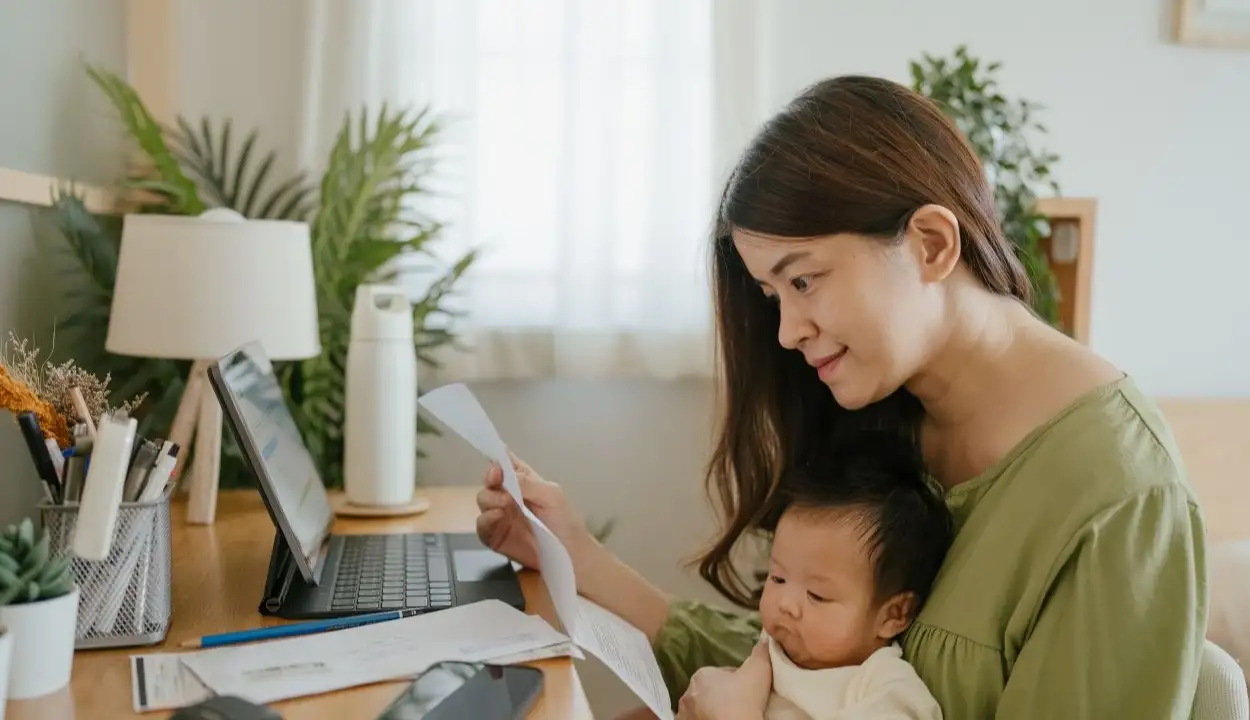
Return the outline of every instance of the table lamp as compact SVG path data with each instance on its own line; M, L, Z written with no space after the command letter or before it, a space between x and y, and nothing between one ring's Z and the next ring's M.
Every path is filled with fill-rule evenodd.
M320 353L317 308L309 230L306 223L277 220L249 220L227 209L212 209L198 216L134 214L125 216L106 344L107 351L124 355L194 360L168 438L182 448L174 474L181 472L193 435L195 440L194 458L189 470L188 523L213 524L219 484L222 411L205 374L211 361L248 342L258 341L272 360L292 360L313 357Z

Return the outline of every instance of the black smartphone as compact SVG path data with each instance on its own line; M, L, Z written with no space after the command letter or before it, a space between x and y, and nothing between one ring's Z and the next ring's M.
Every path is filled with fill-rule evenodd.
M519 720L525 718L544 686L541 670L523 666L506 666L458 662L443 662L431 667L410 684L376 720Z

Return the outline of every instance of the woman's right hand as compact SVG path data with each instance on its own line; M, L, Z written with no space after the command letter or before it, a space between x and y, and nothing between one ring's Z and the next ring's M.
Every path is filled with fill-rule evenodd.
M503 474L499 464L492 462L485 475L483 488L476 497L480 512L476 525L477 533L482 542L490 548L531 569L539 569L537 545L531 526L513 499L503 487ZM578 557L595 542L584 520L568 502L559 485L545 480L519 458L509 452L526 506L564 544L576 566Z

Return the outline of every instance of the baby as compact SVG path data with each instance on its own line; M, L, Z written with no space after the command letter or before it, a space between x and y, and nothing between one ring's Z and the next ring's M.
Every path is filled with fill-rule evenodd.
M953 536L953 522L940 496L926 484L923 464L912 443L876 432L816 455L782 484L781 513L774 532L768 575L760 601L760 615L772 665L773 688L765 716L769 720L845 718L941 718L941 709L913 668L905 661L895 640L910 626L931 588Z

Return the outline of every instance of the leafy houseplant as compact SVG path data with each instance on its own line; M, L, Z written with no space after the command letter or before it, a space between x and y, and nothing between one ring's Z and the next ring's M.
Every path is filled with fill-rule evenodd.
M123 180L133 212L194 215L214 207L229 207L247 218L287 219L309 222L323 353L314 359L274 364L295 420L328 485L341 485L343 455L344 373L355 287L366 282L394 282L394 261L402 255L425 255L441 267L439 276L413 305L414 340L419 360L434 366L433 351L454 341L446 300L475 258L474 250L448 262L438 261L430 249L441 227L413 210L413 204L427 192L422 180L433 167L432 151L441 126L427 111L392 111L384 106L370 119L367 110L344 119L319 180L311 183L302 174L271 182L276 153L260 153L255 130L237 142L230 122L176 120L175 128L158 125L133 88L114 75L89 66L88 73L111 102L148 165ZM93 216L73 192L61 192L53 199L55 222L81 272L84 287L75 291L76 306L63 326L81 334L80 344L95 352L82 361L125 381L118 391L126 396L147 393L146 413L138 413L142 432L170 427L190 362L114 356L103 350L119 248L120 222L115 218ZM223 441L222 485L228 487L248 482L239 451L228 436ZM436 431L420 419L419 432Z
M0 627L7 627L12 656L8 689L13 699L29 698L57 691L68 683L72 667L79 594L66 556L53 557L47 533L37 529L27 517L19 524L10 526L0 537Z
M1012 100L1001 94L996 77L1001 63L993 62L984 65L961 44L948 59L924 54L921 59L910 63L912 89L936 101L964 134L981 160L988 178L994 188L998 215L1006 236L1016 245L1034 288L1034 311L1053 325L1059 326L1058 308L1059 288L1040 242L1050 233L1048 221L1036 209L1037 191L1045 189L1058 193L1060 188L1051 175L1051 167L1059 157L1032 145L1037 136L1046 133L1046 128L1034 118L1041 106L1028 100Z

